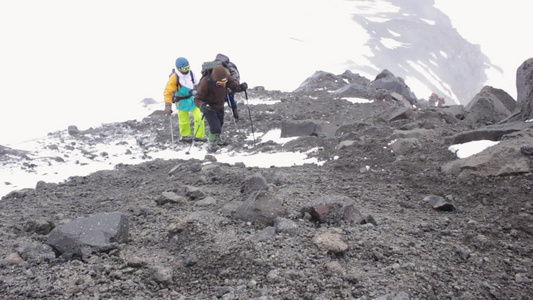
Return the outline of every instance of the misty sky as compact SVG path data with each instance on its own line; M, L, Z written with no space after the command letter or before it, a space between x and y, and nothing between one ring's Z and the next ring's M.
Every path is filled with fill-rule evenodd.
M261 1L229 0L224 2L207 0L187 1L115 1L19 0L0 2L0 28L2 43L0 50L0 99L2 106L0 113L0 144L5 145L76 125L82 130L103 122L117 122L133 118L131 113L143 98L152 98L162 102L165 83L177 57L184 56L191 61L192 69L198 71L202 61L213 60L218 52L228 55L239 67L242 79L252 87L260 85L271 90L292 91L317 70L340 74L346 70L346 60L369 54L361 47L366 41L367 35L351 18L354 2L341 0L321 0ZM525 14L533 5L521 0L510 0L500 4L489 1L436 0L437 6L449 15L461 34L471 42L481 44L482 49L495 63L507 68L512 75L507 81L514 83L514 70L533 52L531 42L514 33L514 29L524 25ZM233 11L231 20L227 11Z

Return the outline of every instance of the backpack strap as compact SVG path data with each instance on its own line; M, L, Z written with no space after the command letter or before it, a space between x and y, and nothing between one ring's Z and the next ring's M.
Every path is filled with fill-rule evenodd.
M172 69L172 71L170 75L169 74L169 78L173 75L175 74L177 78L177 80L176 85L179 90L179 77L175 70L176 69Z
M177 85L179 88L179 77L175 70L176 69L172 69L172 71L170 75L168 76L170 77L174 74L176 74L177 78ZM190 69L191 79L193 83L193 85L196 85L195 79L192 70L191 71Z

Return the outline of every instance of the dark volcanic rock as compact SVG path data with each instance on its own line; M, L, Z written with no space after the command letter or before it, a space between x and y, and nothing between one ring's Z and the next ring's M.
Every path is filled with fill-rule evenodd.
M111 249L116 248L118 243L125 243L128 239L129 230L128 217L121 213L103 213L84 218L79 218L61 226L57 227L50 233L46 242L60 253L74 253L79 251L83 252L87 247L92 251L107 251Z
M468 104L465 108L466 112L465 120L474 123L479 123L486 125L494 124L499 122L510 116L514 110L516 103L513 98L504 91L500 89L496 89L486 85Z
M329 197L325 196L315 200L310 204L300 210L304 213L309 213L314 220L323 223L339 223L342 221L347 222L360 223L364 218L356 207L353 200L344 196L331 196Z
M511 122L516 121L525 121L533 119L533 58L531 58L522 63L517 70L516 80L517 94L517 111L505 121Z
M374 80L370 84L370 86L376 89L381 89L385 90L389 94L396 93L400 95L407 100L412 104L417 103L417 99L413 92L410 89L402 78L394 76L394 74L388 70L384 70L378 74Z
M36 188L14 191L0 200L0 293L5 299L382 299L528 299L533 292L532 249L531 154L532 136L529 122L485 126L461 120L461 108L406 107L392 98L368 103L351 103L325 91L349 85L366 85L366 81L349 74L335 76L319 73L323 86L317 84L308 92L286 93L255 88L248 91L251 98L282 100L271 104L253 105L250 111L256 133L282 128L282 121L308 123L313 129L283 145L262 141L250 142L251 128L248 118L234 124L227 113L223 137L232 143L226 147L234 157L263 153L272 154L290 149L318 162L279 168L275 157L269 169L217 162L217 155L206 155L201 159L152 159L153 152L171 148L168 117L159 112L139 121L108 124L69 137L76 143L56 143L60 151L78 151L90 157L90 150L101 142L116 145L132 140L125 155L141 157L146 161L140 164L118 164L113 170L99 171L87 176L74 176L58 184L40 182ZM96 232L84 224L68 231L77 234L58 241L59 248L72 253L57 253L44 242L55 239L53 232L83 217L111 214L123 216L100 228L99 251L89 251L79 241L84 235ZM459 159L447 148L454 143L489 136L501 143L467 159ZM437 196L436 208L447 209L442 211L421 204L427 195ZM128 233L119 230L122 218L129 220ZM314 124L330 124L331 128L317 132ZM25 165L24 157L5 155ZM182 150L191 145L179 145L173 150ZM107 159L97 154L93 159ZM50 164L64 164L51 159Z

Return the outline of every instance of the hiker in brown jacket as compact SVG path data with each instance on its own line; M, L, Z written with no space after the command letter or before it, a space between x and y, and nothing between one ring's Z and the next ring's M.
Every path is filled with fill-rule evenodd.
M211 153L217 150L217 144L222 145L223 143L220 138L224 121L224 107L228 88L236 92L241 92L247 89L247 84L245 83L239 84L230 74L229 70L222 65L220 65L213 68L210 75L203 77L200 81L197 87L197 93L194 100L197 107L200 107L203 114L209 125L209 142L208 149Z

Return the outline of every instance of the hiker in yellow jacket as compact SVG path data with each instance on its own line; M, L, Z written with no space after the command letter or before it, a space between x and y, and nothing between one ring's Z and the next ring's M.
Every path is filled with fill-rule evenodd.
M192 141L191 134L192 132L196 141L203 141L205 137L205 123L202 117L202 113L198 107L194 104L193 92L196 85L196 80L187 59L183 57L179 57L176 61L177 73L173 68L173 71L169 78L164 91L165 105L165 112L168 116L172 114L172 103L175 103L177 110L178 108L179 128L182 141L188 142ZM190 121L190 113L192 113L194 120L194 131L191 130Z

